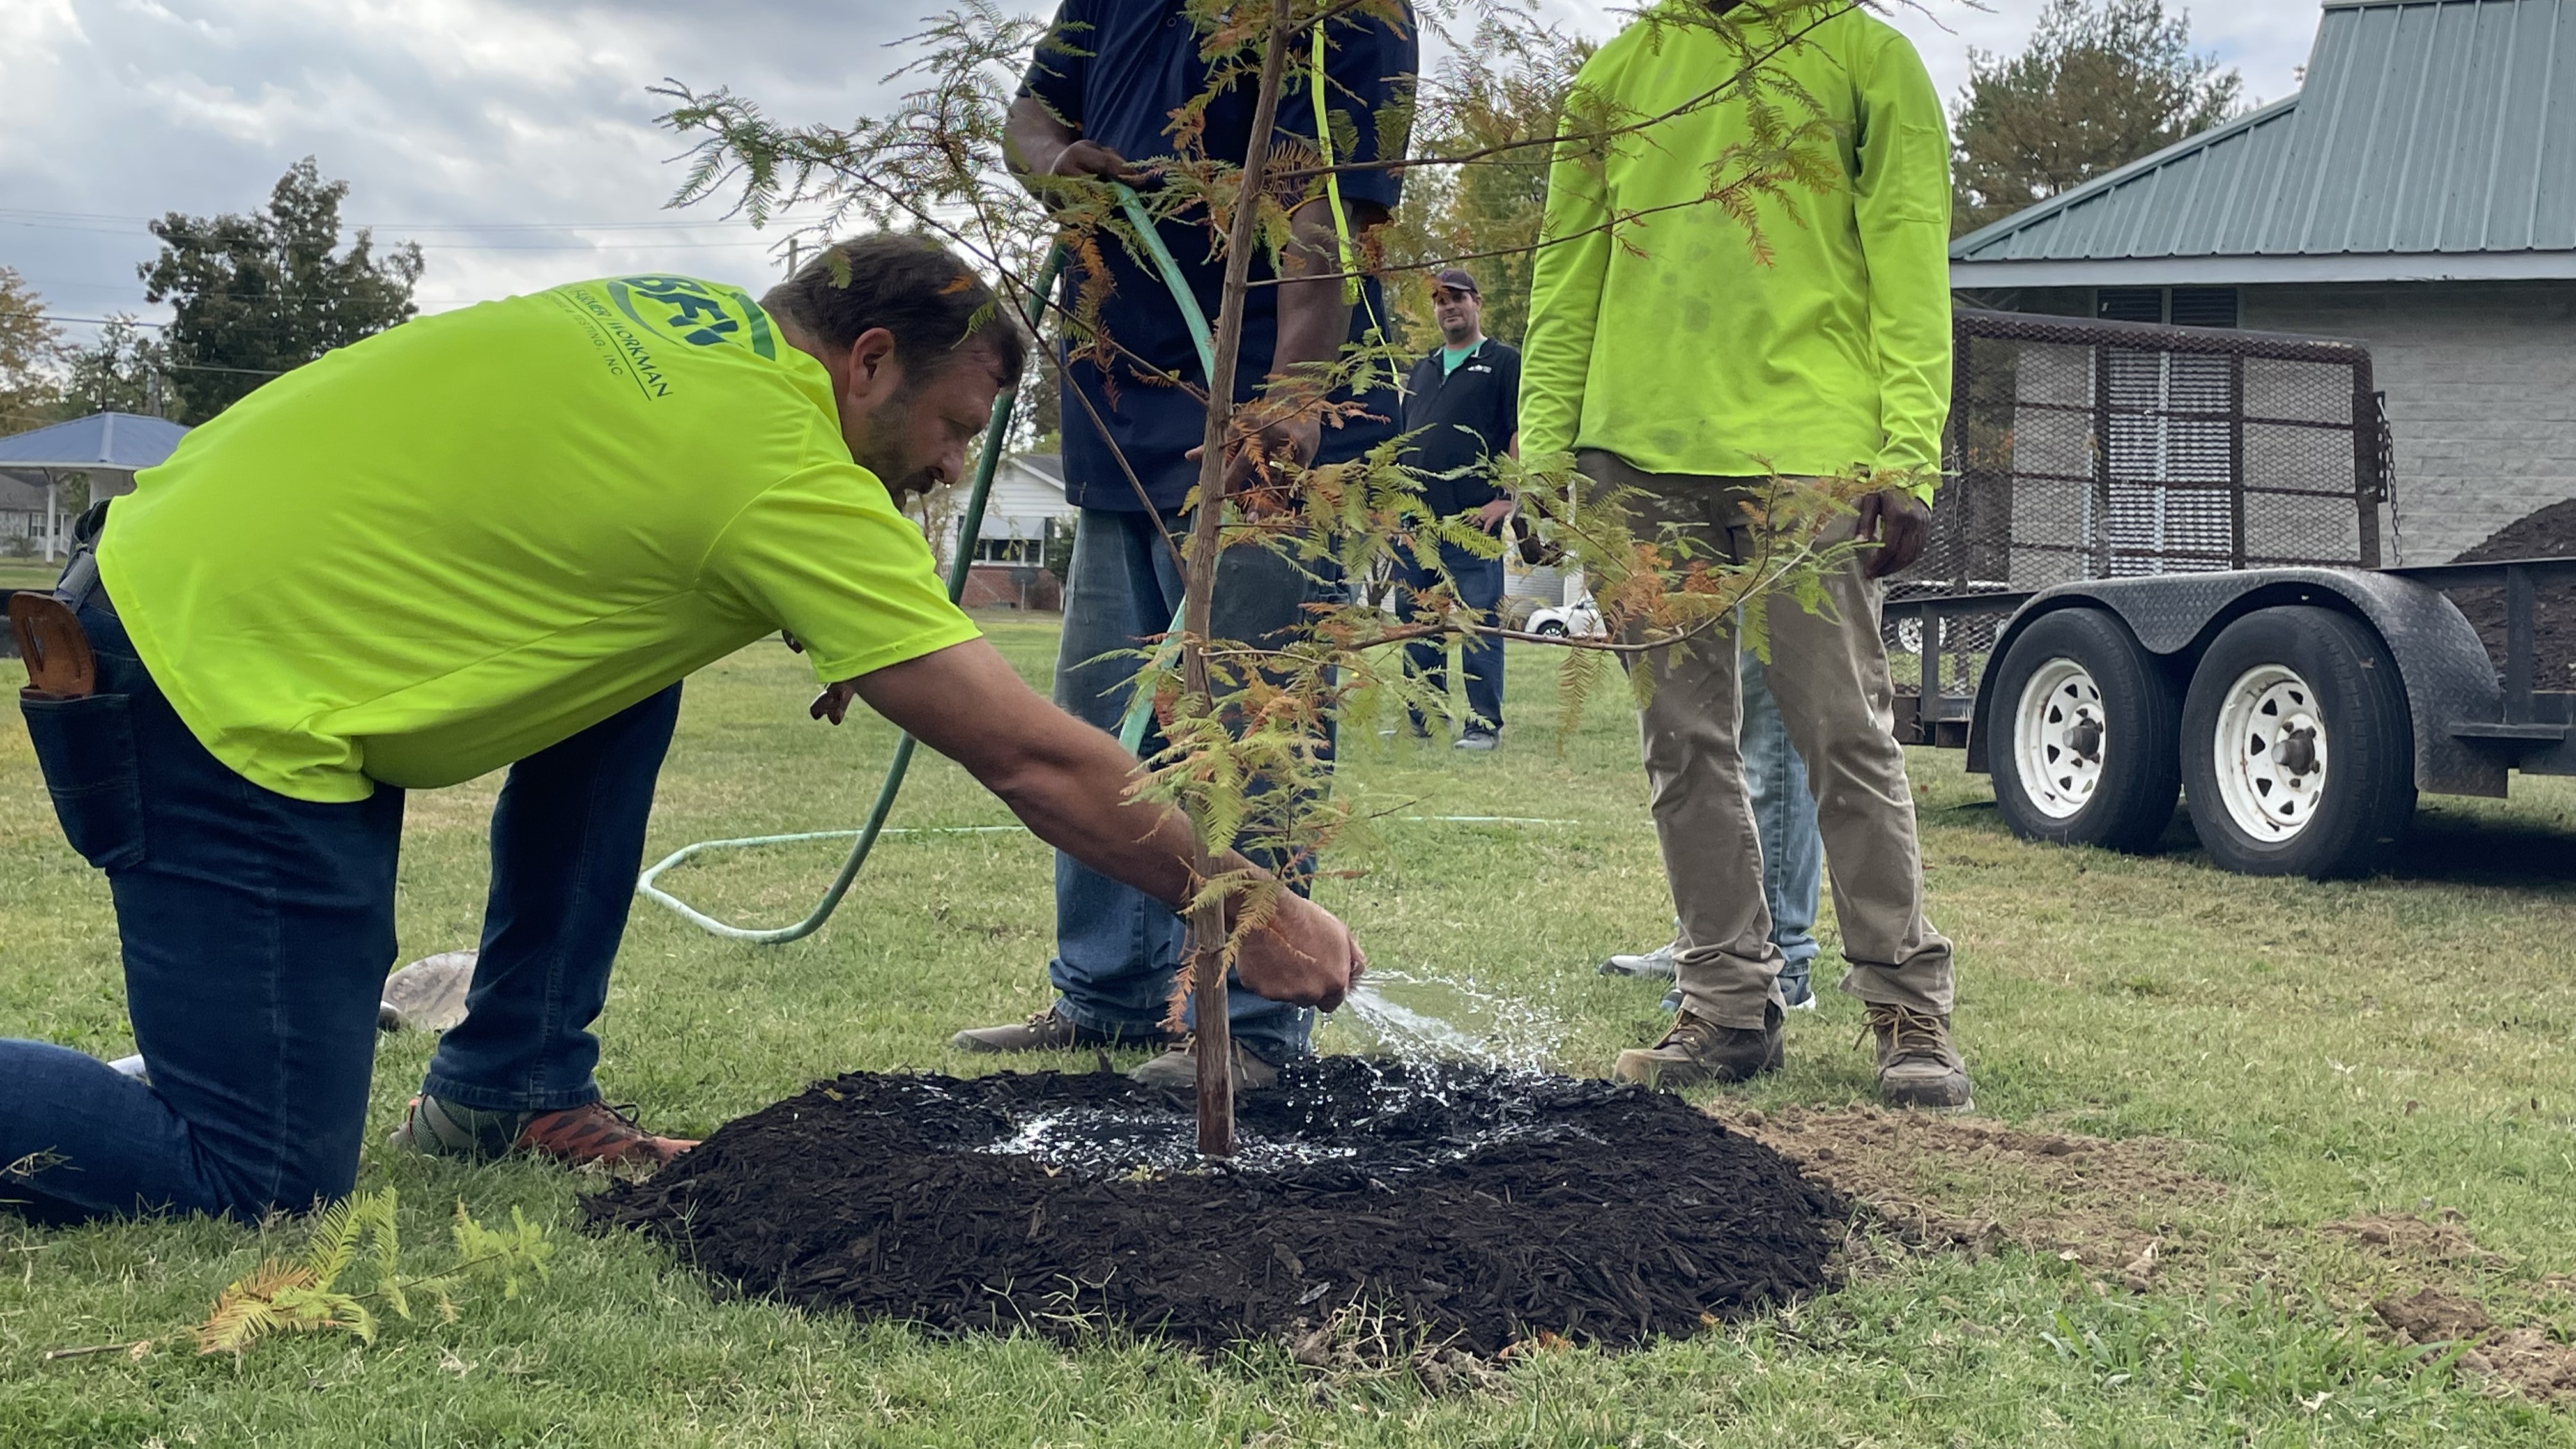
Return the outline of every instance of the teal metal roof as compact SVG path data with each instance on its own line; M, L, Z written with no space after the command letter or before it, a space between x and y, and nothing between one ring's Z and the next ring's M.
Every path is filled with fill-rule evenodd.
M1961 238L1951 248L1958 286L2576 277L2576 0L2333 0L2324 7L2303 90Z

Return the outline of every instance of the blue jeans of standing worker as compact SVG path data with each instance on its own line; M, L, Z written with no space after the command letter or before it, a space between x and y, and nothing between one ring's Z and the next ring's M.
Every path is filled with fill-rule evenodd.
M394 900L404 792L380 785L366 801L317 804L266 791L212 757L173 712L103 597L94 592L78 611L99 663L98 694L26 709L37 752L73 846L108 875L121 937L129 1014L149 1085L81 1053L38 1041L0 1040L0 1169L0 1199L48 1221L165 1209L254 1219L275 1207L297 1211L352 1190L363 1140L382 983L395 955ZM599 1095L588 1074L598 1049L586 1026L599 1012L640 860L645 816L679 701L676 686L513 767L494 818L494 878L468 1019L441 1042L428 1089L474 1106L541 1110L581 1105Z
M1821 950L1813 935L1823 863L1823 846L1804 764L1792 745L1761 661L1749 649L1741 654L1739 678L1743 714L1740 737L1746 785L1763 858L1765 894L1772 918L1772 939L1786 958L1778 980L1785 1000L1792 1006L1811 993L1810 964Z
M1086 508L1080 512L1065 594L1065 617L1055 678L1054 701L1078 718L1113 733L1119 730L1142 659L1123 654L1168 629L1184 593L1179 566L1153 515ZM1186 924L1168 906L1059 854L1056 867L1057 950L1048 968L1060 1015L1089 1031L1149 1040L1159 1029L1186 944ZM1301 620L1305 604L1328 601L1334 591L1263 548L1239 545L1223 555L1210 624L1214 638L1260 641ZM1314 1013L1260 997L1229 980L1229 1025L1234 1040L1274 1065L1308 1053ZM1141 747L1148 755L1162 748L1160 735L1149 728ZM1246 846L1246 855L1275 870L1283 865ZM1304 870L1293 870L1292 881L1302 894Z
M1504 642L1491 636L1468 635L1460 641L1468 709L1467 728L1499 733L1503 722ZM1455 584L1458 604L1475 611L1483 623L1491 624L1503 589L1504 571L1501 557L1482 558L1452 544L1441 544L1441 560ZM1447 642L1418 641L1405 647L1406 667L1438 694L1447 692ZM1394 579L1406 596L1398 609L1410 615L1412 594L1440 583L1438 572L1400 558ZM1418 712L1411 717L1417 729L1425 723Z

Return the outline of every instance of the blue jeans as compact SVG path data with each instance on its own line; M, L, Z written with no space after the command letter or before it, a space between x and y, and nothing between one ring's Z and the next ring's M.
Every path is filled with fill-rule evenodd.
M1740 655L1739 676L1742 704L1741 747L1746 784L1763 859L1763 885L1772 920L1772 940L1786 959L1778 979L1784 998L1792 1005L1811 994L1810 965L1821 949L1813 936L1823 861L1823 846L1804 764L1792 745L1761 661L1748 650Z
M1055 701L1073 715L1112 733L1120 727L1141 660L1119 654L1168 629L1184 592L1179 567L1151 514L1085 508L1080 512L1065 594L1065 616L1055 677ZM1147 1039L1158 1031L1185 950L1186 925L1168 906L1059 854L1056 866L1057 951L1048 968L1060 1015L1089 1031ZM1227 551L1221 563L1210 623L1214 638L1261 640L1301 620L1304 604L1325 601L1333 592L1266 550L1244 545ZM1233 1039L1273 1064L1308 1054L1314 1013L1257 996L1229 980L1229 1022ZM1282 866L1248 843L1237 842L1249 857L1276 870ZM1288 872L1302 894L1309 861ZM1150 727L1141 747L1148 755L1163 746Z
M78 851L107 874L117 913L131 1020L149 1086L80 1053L42 1042L0 1039L0 1169L0 1198L49 1221L168 1209L254 1219L276 1207L296 1211L350 1192L361 1152L382 982L395 957L394 898L404 792L381 785L363 802L315 804L264 790L210 756L173 712L103 598L93 593L79 612L99 662L99 694L25 709L58 814ZM678 686L513 767L494 818L494 885L467 1021L442 1041L429 1089L476 1106L548 1109L594 1100L591 1036L640 860L644 819L677 706Z
M1487 636L1469 635L1460 641L1468 708L1468 727L1498 732L1502 725L1504 641ZM1502 558L1482 558L1450 544L1441 544L1441 559L1456 587L1457 601L1490 625L1503 588L1504 574ZM1447 692L1447 641L1419 641L1405 647L1407 669L1439 693ZM1438 572L1399 559L1394 579L1407 598L1398 608L1410 614L1412 594L1440 583ZM1424 721L1417 712L1412 722L1419 727Z

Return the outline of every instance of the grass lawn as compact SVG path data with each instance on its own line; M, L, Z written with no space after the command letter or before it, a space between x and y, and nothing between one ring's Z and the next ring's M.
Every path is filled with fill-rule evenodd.
M60 563L47 563L39 559L0 558L0 591L30 588L51 588L62 571Z
M1408 1375L1318 1375L1270 1347L1207 1359L1115 1337L1069 1351L1033 1337L953 1340L721 1297L655 1247L574 1231L581 1182L523 1162L471 1169L369 1150L360 1185L400 1190L406 1243L436 1244L459 1201L488 1222L520 1208L560 1240L550 1282L468 1299L460 1322L394 1324L373 1348L336 1335L265 1342L239 1363L176 1351L42 1363L45 1348L135 1339L183 1328L266 1251L295 1251L302 1229L172 1221L50 1233L0 1218L0 1445L427 1445L1722 1444L1839 1445L2576 1444L2576 1415L2408 1365L2377 1331L2370 1300L2435 1283L2548 1340L2576 1327L2576 788L2518 780L2510 802L2430 801L2398 876L2337 885L2223 876L2198 860L2181 828L2154 859L2034 848L2012 840L1955 754L1915 755L1934 917L1960 946L1960 1030L1984 1114L2021 1127L2115 1139L2160 1138L2202 1193L2142 1191L2110 1209L2167 1245L2169 1267L2136 1294L2050 1252L1910 1253L1881 1239L1850 1287L1775 1316L1633 1354L1539 1353L1487 1388L1436 1395ZM639 902L604 1021L603 1084L661 1129L698 1133L849 1067L976 1072L947 1034L1042 1007L1052 921L1048 853L1024 835L894 837L825 932L785 949L728 945ZM1513 649L1515 727L1493 757L1367 741L1348 751L1342 786L1388 814L1545 816L1551 826L1385 822L1362 876L1323 887L1383 966L1520 1000L1556 1064L1587 1073L1656 1029L1655 989L1593 974L1601 954L1660 942L1669 915L1625 701L1601 697L1562 753L1551 747L1548 656ZM892 733L871 719L835 731L805 720L801 661L761 645L693 680L653 823L652 855L704 838L855 825L871 800ZM0 1029L111 1056L128 1051L107 889L61 842L21 730L0 731ZM399 920L404 959L473 944L483 891L488 781L411 798ZM1791 1020L1788 1069L1726 1108L1838 1107L1869 1095L1856 1003L1829 992L1821 1013ZM829 877L829 845L720 859L666 878L686 898L740 921L793 920ZM898 825L995 824L1005 813L946 761L925 760L897 814ZM2326 1225L2447 1208L2477 1246L2407 1258ZM1970 1211L2008 1186L1967 1161L1921 1169L1904 1194ZM390 1129L430 1050L417 1036L384 1045L370 1135ZM996 618L993 635L1034 680L1048 672L1051 626ZM1333 1021L1325 1050L1365 1049L1360 1029Z

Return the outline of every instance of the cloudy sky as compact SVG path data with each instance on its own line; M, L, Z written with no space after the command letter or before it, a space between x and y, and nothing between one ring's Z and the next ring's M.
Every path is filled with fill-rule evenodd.
M0 0L0 261L25 273L58 317L94 318L114 309L159 316L144 300L134 267L156 251L143 222L172 209L201 214L255 208L285 167L307 154L354 188L343 214L388 239L418 240L429 262L417 296L432 311L588 275L660 268L753 282L776 271L770 240L704 209L676 214L663 207L677 179L674 139L652 125L660 106L645 88L667 76L750 95L783 120L847 119L872 109L901 53L885 48L948 0L732 0L720 5L661 0L581 5L524 0ZM2230 0L2193 16L2196 43L2243 73L2249 94L2272 100L2294 89L2317 19L2314 0ZM1947 97L1965 80L1968 49L2017 50L2041 0L1922 0L1925 10L1899 13ZM1606 35L1629 0L1544 0L1577 28Z

